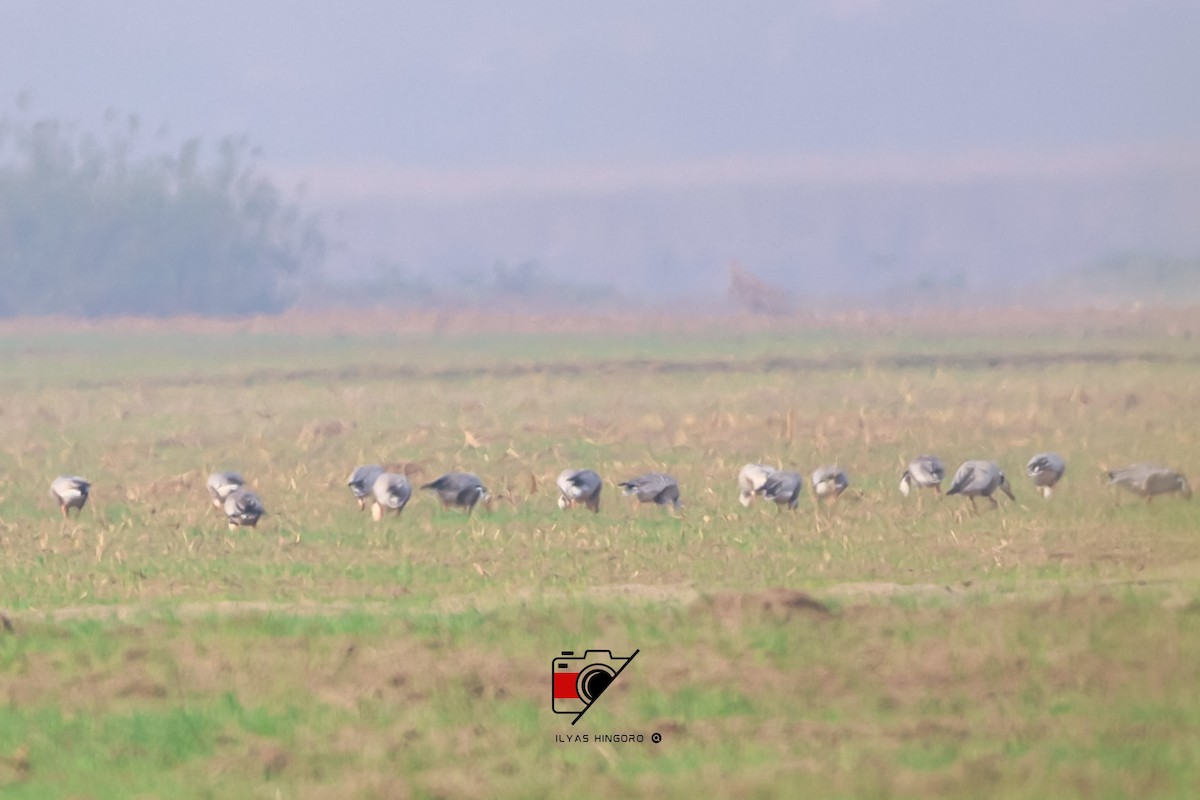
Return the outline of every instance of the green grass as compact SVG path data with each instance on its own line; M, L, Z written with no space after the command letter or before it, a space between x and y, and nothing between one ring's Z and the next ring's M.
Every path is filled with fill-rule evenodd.
M1200 607L1200 507L1169 496L1147 506L1104 487L1101 469L1146 459L1193 469L1199 434L1184 410L1200 401L1200 344L1138 324L1132 328L943 336L919 330L826 330L485 337L143 334L0 336L0 353L20 367L0 378L0 605L15 627L0 642L0 795L19 797L381 797L689 795L802 796L1188 797L1200 782L1200 641L1194 635ZM352 504L344 476L362 461L416 462L425 481L450 468L478 472L498 501L467 519L417 491L402 517L375 524ZM579 731L549 709L549 662L558 651L590 647L641 654L581 723L586 733L663 733L662 744L557 743L555 735ZM907 457L937 451L951 469L966 458L991 457L1010 473L1019 501L975 515L957 498L904 500L895 489ZM734 476L752 459L801 470L836 461L851 472L852 489L835 508L816 509L807 493L796 514L737 504ZM227 532L202 485L214 468L240 468L270 512L257 531ZM678 476L686 506L681 516L629 508L612 484L652 468ZM592 466L607 480L600 514L557 510L553 479L566 466ZM96 487L85 512L62 522L45 488L59 472L80 472ZM1065 455L1069 474L1047 504L1023 480L1024 461L1045 448Z
M770 787L783 769L799 789L859 795L875 779L902 795L941 790L962 794L1056 787L1069 794L1079 775L1182 797L1198 775L1194 731L1200 716L1192 691L1200 655L1190 612L1170 614L1143 598L1090 594L1037 603L994 605L982 630L975 609L862 606L833 615L756 620L753 608L736 615L644 605L594 607L575 603L440 616L388 614L366 625L361 616L282 619L279 615L110 626L90 624L30 626L6 646L33 639L26 670L4 664L16 687L16 701L0 712L0 752L26 751L29 775L15 785L31 794L88 790L98 797L178 788L174 778L219 764L226 791L251 792L264 783L301 794L312 781L356 787L346 771L364 770L378 781L362 791L381 791L391 769L438 787L458 757L497 767L484 783L519 792L634 792L656 785L698 790L707 771L749 780L748 786ZM646 642L626 681L589 712L581 729L557 723L544 706L549 658L565 641L556 623L627 653L630 636L648 633L656 616L662 629L688 628L675 650ZM553 733L650 733L659 730L666 737L661 745L586 747L555 743ZM790 639L789 653L763 660L754 644L768 628ZM986 760L992 766L982 778L971 767ZM86 784L83 776L97 769L104 779ZM35 682L44 694L25 696Z

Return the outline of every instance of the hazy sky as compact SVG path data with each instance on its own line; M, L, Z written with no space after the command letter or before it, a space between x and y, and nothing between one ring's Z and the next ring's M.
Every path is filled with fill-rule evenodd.
M174 139L244 133L264 147L264 167L308 183L313 192L331 202L380 196L435 203L457 203L512 194L528 196L806 181L961 180L992 173L1108 173L1126 170L1196 170L1200 153L1200 4L1192 0L769 0L765 2L388 2L306 2L7 0L0 4L0 102L10 106L20 91L32 95L34 112L98 125L105 108L137 113L150 129L166 123Z

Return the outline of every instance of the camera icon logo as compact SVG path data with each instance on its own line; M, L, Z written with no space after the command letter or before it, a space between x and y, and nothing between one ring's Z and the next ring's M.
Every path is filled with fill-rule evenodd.
M580 655L575 655L574 651L564 651L552 661L552 709L556 714L575 714L573 726L616 679L641 650L635 650L627 657L615 657L610 650L589 650Z

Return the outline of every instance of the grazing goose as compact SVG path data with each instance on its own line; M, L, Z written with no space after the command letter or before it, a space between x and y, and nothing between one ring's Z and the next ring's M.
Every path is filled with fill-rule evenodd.
M760 491L764 499L777 503L777 510L781 510L785 504L791 511L796 509L799 497L804 485L803 478L799 473L790 471L773 471L766 479Z
M61 475L53 480L50 487L50 492L58 502L64 518L69 517L69 509L75 508L79 513L88 499L91 484L85 479L79 476Z
M760 493L767 479L772 473L776 472L775 468L763 464L751 463L744 465L738 475L739 501L744 507L748 507L752 504L754 496Z
M1108 472L1109 485L1119 486L1145 498L1148 505L1155 495L1178 492L1186 499L1191 499L1192 491L1186 478L1181 473L1159 465L1140 463Z
M839 467L833 466L820 466L813 472L812 479L813 492L819 498L829 497L831 500L835 500L848 488L849 482L847 473Z
M215 508L222 509L225 499L234 491L245 484L241 473L230 471L217 471L208 476L206 487Z
M233 490L224 499L223 508L231 531L239 527L255 527L261 516L266 513L261 499L252 491L243 486Z
M368 501L372 497L373 489L376 479L386 471L380 464L359 465L349 476L346 483L357 500L360 510L364 509Z
M899 486L900 491L906 498L914 487L921 489L931 488L940 494L940 486L945 476L945 469L939 458L933 455L921 455L911 460L903 474Z
M668 504L677 509L682 506L678 484L675 478L664 473L650 472L618 484L623 490L623 494L627 496L635 496L639 505L652 502L662 507Z
M436 492L444 508L455 506L468 509L468 516L472 513L474 506L482 499L485 503L491 498L476 474L452 472L443 475L434 481L424 484L419 488Z
M598 513L602 488L602 481L599 475L591 470L580 470L566 469L558 476L556 483L561 493L557 503L560 509L573 508L580 503L595 513Z
M372 509L372 516L375 521L381 521L385 511L394 511L397 515L401 513L411 496L411 486L406 476L398 473L380 472L372 483L373 504Z
M1015 499L1004 472L993 462L981 460L969 460L961 465L955 474L951 488L946 492L947 496L960 494L970 498L973 510L975 506L975 498L981 496L987 498L995 509L999 505L992 495L998 489L1004 492L1011 500Z
M1026 469L1027 474L1044 498L1049 499L1053 492L1053 488L1062 477L1065 471L1065 463L1062 457L1055 453L1041 453L1032 457L1028 463Z

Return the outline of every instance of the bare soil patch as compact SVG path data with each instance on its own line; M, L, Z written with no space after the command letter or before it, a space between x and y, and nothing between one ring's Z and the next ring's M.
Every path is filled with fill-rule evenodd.
M703 596L691 606L697 614L706 615L723 622L740 624L750 620L758 619L777 622L787 622L799 617L810 617L818 619L830 616L832 612L827 606L808 593L782 588L745 592L725 591Z

